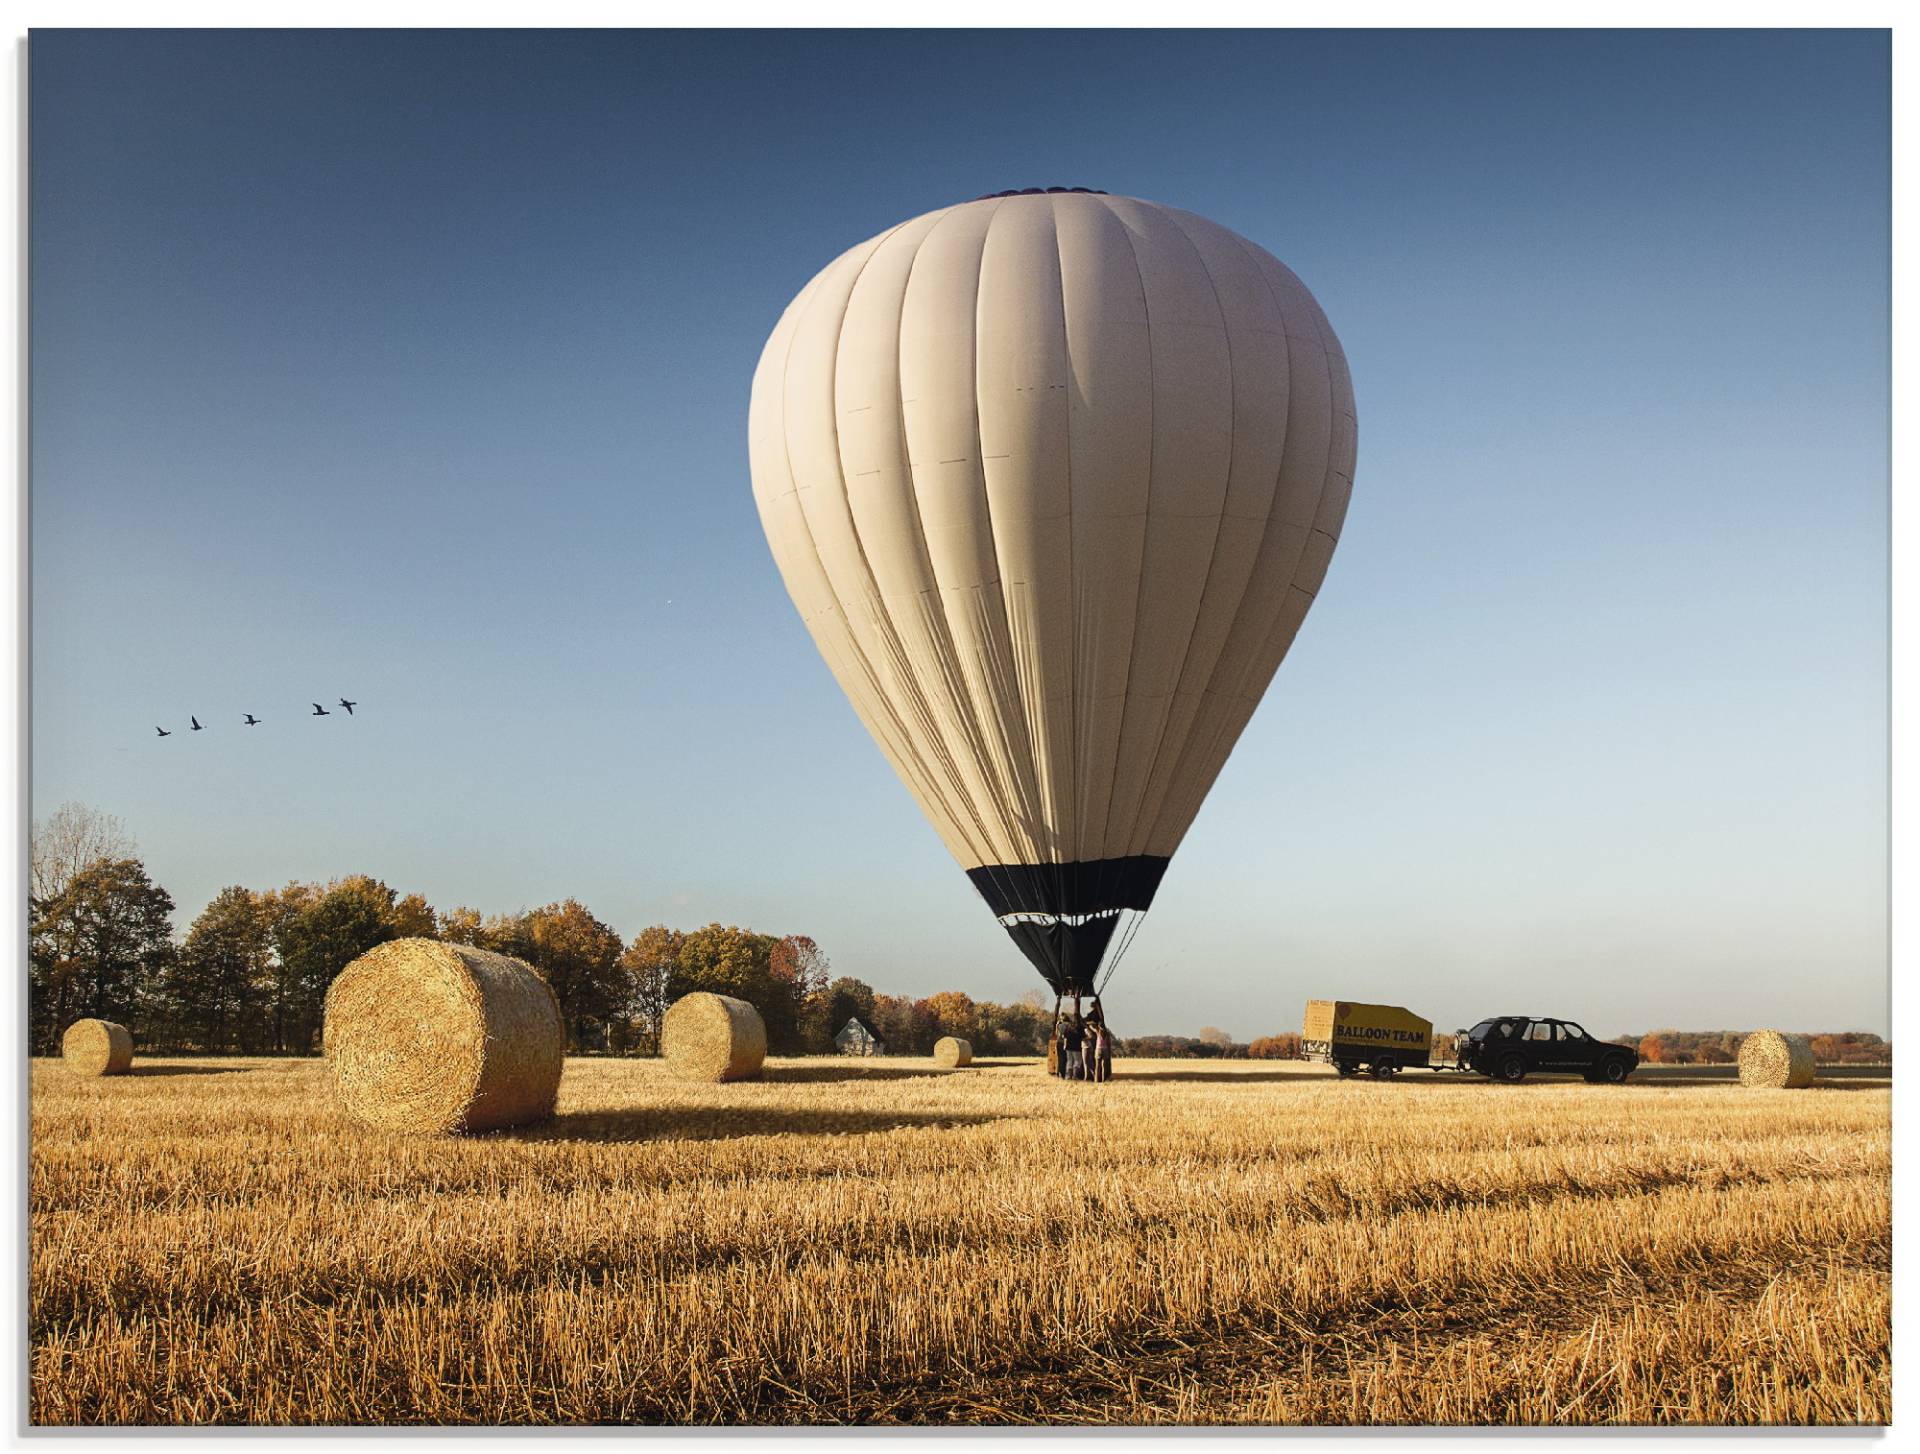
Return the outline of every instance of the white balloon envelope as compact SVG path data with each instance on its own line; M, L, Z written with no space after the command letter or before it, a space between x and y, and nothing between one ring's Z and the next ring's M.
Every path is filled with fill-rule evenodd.
M749 428L753 488L768 542L794 604L854 709L1002 924L1059 993L1091 994L1123 911L1142 911L1319 591L1347 509L1355 461L1356 421L1346 358L1320 307L1292 271L1255 244L1194 214L1133 198L1057 189L985 197L914 218L842 254L801 290L766 343L753 382Z

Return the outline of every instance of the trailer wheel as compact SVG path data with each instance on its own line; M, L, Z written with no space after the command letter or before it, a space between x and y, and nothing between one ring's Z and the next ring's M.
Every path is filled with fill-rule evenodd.
M1517 1053L1510 1053L1502 1059L1499 1065L1499 1078L1509 1083L1519 1083L1525 1079L1528 1069L1525 1058Z
M1375 1079L1385 1080L1391 1077L1396 1068L1391 1062L1384 1062L1376 1061L1371 1068L1371 1073Z
M1336 1072L1343 1078L1355 1076L1359 1073L1359 1065L1348 1061L1335 1061Z

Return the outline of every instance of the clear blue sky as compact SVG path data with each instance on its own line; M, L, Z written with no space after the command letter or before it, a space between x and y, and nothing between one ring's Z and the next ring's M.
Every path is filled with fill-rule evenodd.
M1194 209L1266 245L1315 290L1351 357L1362 429L1355 496L1326 590L1183 847L1111 993L1120 1032L1294 1029L1309 995L1401 1001L1449 1027L1492 1012L1564 1013L1605 1034L1663 1026L1885 1029L1889 45L1883 33L152 34L37 31L30 40L34 811L73 797L123 817L187 920L221 887L370 872L436 902L503 912L573 894L622 931L715 919L816 935L839 969L893 991L1007 998L1038 984L858 725L789 605L761 537L747 479L744 413L756 354L791 294L838 251L912 214L1008 186L1085 185ZM354 720L302 715L344 693L364 703Z

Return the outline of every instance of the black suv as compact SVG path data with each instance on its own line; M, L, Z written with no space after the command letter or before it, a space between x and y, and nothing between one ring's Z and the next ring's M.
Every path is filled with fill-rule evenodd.
M1460 1033L1456 1050L1462 1067L1505 1081L1519 1082L1532 1072L1582 1074L1589 1082L1621 1083L1637 1066L1640 1058L1635 1050L1595 1039L1574 1022L1530 1017L1509 1016L1485 1020Z

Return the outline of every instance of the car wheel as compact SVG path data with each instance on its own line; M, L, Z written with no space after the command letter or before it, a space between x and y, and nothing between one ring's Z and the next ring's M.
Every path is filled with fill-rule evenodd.
M1629 1074L1630 1067L1624 1059L1618 1057L1608 1058L1601 1067L1600 1076L1606 1082L1612 1084L1622 1084Z
M1526 1077L1528 1068L1525 1058L1517 1053L1510 1053L1501 1060L1499 1067L1499 1078L1509 1083L1519 1083Z

